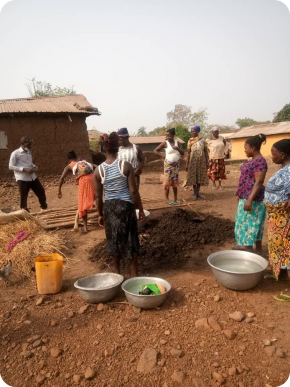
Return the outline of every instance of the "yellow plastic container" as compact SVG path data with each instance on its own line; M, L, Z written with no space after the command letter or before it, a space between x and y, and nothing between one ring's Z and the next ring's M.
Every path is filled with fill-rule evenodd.
M35 266L38 294L54 294L60 292L62 287L63 271L63 257L58 254L48 254L36 257L35 259Z

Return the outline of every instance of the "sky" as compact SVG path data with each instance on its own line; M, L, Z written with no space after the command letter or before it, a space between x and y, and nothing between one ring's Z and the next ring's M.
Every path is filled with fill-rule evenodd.
M136 133L139 127L144 126L149 131L166 124L166 115L177 103L191 106L193 112L205 107L209 115L208 124L233 125L238 118L249 117L259 121L272 120L274 114L290 101L290 16L287 7L277 0L86 0L79 1L62 0L13 0L5 5L0 14L0 50L1 54L0 99L24 98L29 96L26 84L32 78L50 83L54 86L67 87L73 85L77 93L85 95L89 102L98 108L102 115L87 118L88 129L94 127L103 132L113 131L126 126L131 134Z

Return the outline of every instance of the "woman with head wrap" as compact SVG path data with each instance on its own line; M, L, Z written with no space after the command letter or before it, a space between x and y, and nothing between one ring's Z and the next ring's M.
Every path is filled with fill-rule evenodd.
M216 190L217 189L222 189L221 184L221 180L226 179L225 170L224 155L226 143L223 137L219 135L219 128L216 126L211 129L211 138L207 140L207 144L209 149L209 158L208 177L213 183L212 188ZM219 187L216 186L216 181L220 182L219 183Z
M265 159L260 152L261 144L266 142L266 136L262 134L248 138L244 146L246 156L252 159L241 166L241 173L237 193L239 203L235 219L235 238L238 245L231 248L235 250L245 249L249 251L254 251L254 244L258 254L262 254L262 241L264 226L266 212L266 208L263 202L265 188L263 185L267 170L267 164Z
M193 200L197 200L198 198L205 199L205 196L200 194L200 186L207 186L208 184L207 172L208 164L208 153L206 141L201 137L199 136L200 130L200 126L191 126L191 136L192 136L189 140L187 145L188 149L188 155L186 165L187 177L184 186L193 186Z
M120 274L120 258L127 258L131 260L131 277L137 276L137 266L139 254L139 244L137 220L135 208L139 209L139 218L143 222L145 217L139 193L136 184L134 170L131 164L126 161L119 161L118 156L119 138L116 132L112 132L109 136L104 134L104 143L106 155L106 160L95 170L96 201L99 214L99 225L105 229L108 253L113 259L115 271ZM103 203L103 193L104 191L105 203Z
M87 232L87 210L93 209L94 205L95 196L94 189L94 184L93 173L94 165L89 163L84 160L78 161L77 156L74 150L72 150L67 153L67 157L70 162L70 164L65 167L60 179L59 183L58 196L61 200L62 196L62 192L61 189L64 182L65 177L70 173L74 175L79 188L78 191L78 207L79 217L82 218L84 225L84 232Z
M272 155L272 161L276 164L281 165L281 168L269 179L265 189L265 202L268 214L268 240L269 262L276 280L289 280L287 269L287 267L290 263L290 139L283 139L273 144L271 151Z
M175 128L171 128L166 131L166 141L162 142L153 152L160 156L164 159L164 184L165 194L166 200L169 200L169 191L172 186L174 195L174 200L168 203L171 205L179 204L180 203L177 199L177 191L179 174L180 160L181 155L184 155L184 151L181 147L177 140L174 139L175 133ZM165 149L165 155L161 152L161 149Z

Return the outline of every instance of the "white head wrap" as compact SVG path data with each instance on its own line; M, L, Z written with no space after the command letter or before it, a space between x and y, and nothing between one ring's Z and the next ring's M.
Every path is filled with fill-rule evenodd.
M218 126L215 126L211 128L211 130L212 132L217 131L219 132L220 130Z

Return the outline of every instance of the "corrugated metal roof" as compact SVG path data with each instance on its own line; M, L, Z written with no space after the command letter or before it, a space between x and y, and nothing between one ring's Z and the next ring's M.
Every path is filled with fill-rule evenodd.
M92 106L87 100L84 95L79 94L75 95L68 95L56 97L28 98L14 99L0 100L0 114L10 114L27 113L31 114L38 113L49 113L53 114L66 113L73 114L100 115L98 109Z
M287 122L273 123L261 124L243 128L228 138L234 139L235 138L246 138L262 133L266 135L272 135L277 134L290 133L290 121L285 121Z
M159 144L165 141L165 135L163 136L156 136L138 137L131 137L130 135L130 141L131 143L139 145L140 144L146 144L159 143ZM181 139L177 137L174 138L179 142L179 143L184 144L184 141Z
M237 132L237 130L235 131L223 132L219 132L219 133L222 137L226 139L227 138L231 137L233 134Z

